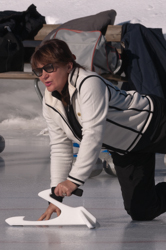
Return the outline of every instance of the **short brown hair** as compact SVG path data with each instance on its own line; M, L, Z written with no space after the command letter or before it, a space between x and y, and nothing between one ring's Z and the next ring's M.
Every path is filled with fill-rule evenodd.
M31 58L31 63L32 69L36 68L39 63L45 65L49 63L55 63L63 65L65 65L69 62L72 62L74 67L82 67L75 61L75 57L70 50L68 46L64 41L57 39L52 39L44 42L39 46L36 48Z

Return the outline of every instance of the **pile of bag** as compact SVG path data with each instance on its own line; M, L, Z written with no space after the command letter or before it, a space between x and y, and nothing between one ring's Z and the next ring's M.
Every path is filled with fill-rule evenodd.
M36 9L36 5L31 4L27 10L22 12L10 11L4 11L0 12L0 72L13 71L22 71L24 66L24 50L23 46L22 41L26 39L33 39L34 37L42 27L45 22L45 17L38 13Z

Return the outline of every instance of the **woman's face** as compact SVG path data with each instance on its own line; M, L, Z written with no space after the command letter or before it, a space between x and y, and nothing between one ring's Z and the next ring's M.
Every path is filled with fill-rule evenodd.
M58 66L58 67L54 65L54 71L50 73L46 72L43 68L42 72L42 76L39 77L40 81L42 81L46 87L49 92L58 91L60 94L63 89L68 79L68 76L73 67L73 63L69 62L68 64L62 66ZM41 68L46 65L38 64L38 68Z

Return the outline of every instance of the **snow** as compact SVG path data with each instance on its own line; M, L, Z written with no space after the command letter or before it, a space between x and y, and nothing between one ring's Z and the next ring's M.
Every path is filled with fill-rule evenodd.
M6 10L25 11L32 3L36 6L39 13L46 17L47 23L62 23L72 19L89 15L95 14L99 12L107 10L112 9L116 10L117 14L115 24L124 23L122 22L131 21L138 22L148 27L159 28L157 27L163 28L165 34L166 32L166 26L164 21L166 20L165 14L166 8L166 1L162 0L141 0L137 1L129 0L118 0L114 1L108 0L72 0L63 0L59 1L55 0L47 0L43 1L39 0L33 0L33 2L30 0L22 0L20 5L20 0L8 0L6 5L6 0L1 0L1 11Z
M164 34L166 34L166 0L141 0L137 1L129 0L118 0L114 1L108 0L64 0L59 1L55 0L47 0L43 1L39 0L22 0L20 5L20 0L9 0L6 2L5 0L1 0L1 11L9 10L20 11L25 11L33 3L36 7L38 12L46 17L46 22L49 24L63 23L72 19L95 14L105 10L114 9L117 13L115 24L121 24L125 22L138 23L151 28L162 28ZM30 134L40 135L42 134L46 134L46 125L42 115L42 106L34 90L33 81L4 80L0 80L0 89L1 87L0 96L0 135L7 134L11 136L22 134L26 136ZM30 70L29 65L25 65L25 71ZM44 88L41 84L42 92L44 92Z

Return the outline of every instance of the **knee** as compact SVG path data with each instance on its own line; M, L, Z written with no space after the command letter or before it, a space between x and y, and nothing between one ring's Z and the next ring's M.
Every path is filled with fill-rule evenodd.
M131 207L130 210L127 210L127 213L131 216L132 220L139 221L149 221L154 219L154 218L150 211L145 209L146 208L142 208L138 206L136 207Z

